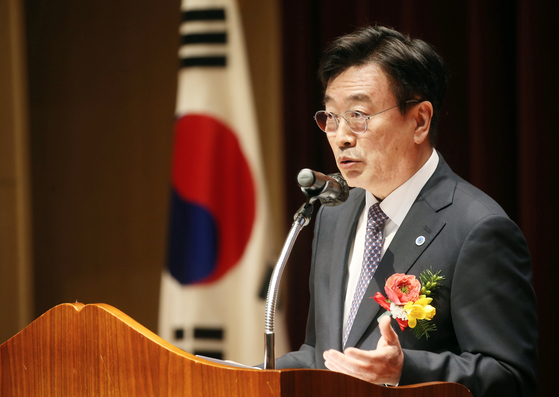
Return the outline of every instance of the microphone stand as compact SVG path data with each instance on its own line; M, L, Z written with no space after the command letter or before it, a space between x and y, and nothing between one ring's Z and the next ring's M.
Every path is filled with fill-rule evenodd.
M277 263L274 269L269 285L267 296L265 314L265 344L264 369L276 369L275 346L275 338L274 329L276 306L280 280L289 256L299 233L303 227L309 224L313 210L313 204L319 198L310 196L307 192L303 191L307 197L307 202L301 206L294 216L294 221L289 232Z

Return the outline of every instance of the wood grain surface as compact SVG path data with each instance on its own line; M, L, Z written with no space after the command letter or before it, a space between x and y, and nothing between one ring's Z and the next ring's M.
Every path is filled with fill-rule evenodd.
M231 397L240 396L379 396L391 397L436 396L466 397L471 395L465 387L457 384L440 382L392 388L375 385L341 374L323 370L264 370L235 368L207 361L183 351L162 339L117 309L105 304L89 304L74 303L59 305L48 311L19 333L0 346L0 393L1 397L22 396L93 396L97 397L114 396L203 396Z

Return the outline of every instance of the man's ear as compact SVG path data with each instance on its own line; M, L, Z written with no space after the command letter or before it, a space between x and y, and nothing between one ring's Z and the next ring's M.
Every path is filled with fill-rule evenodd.
M433 114L433 107L430 101L424 101L416 105L414 114L416 125L414 132L414 143L419 144L423 143L428 137L430 126L431 121Z

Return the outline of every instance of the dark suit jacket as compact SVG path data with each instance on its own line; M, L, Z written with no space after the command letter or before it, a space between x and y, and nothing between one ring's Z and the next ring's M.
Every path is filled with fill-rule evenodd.
M432 296L436 314L433 320L437 328L428 338L417 339L410 328L401 331L393 319L393 324L404 352L404 362L400 385L432 381L449 381L465 384L475 396L524 396L532 394L536 384L537 326L535 297L531 282L530 257L525 239L517 226L491 198L454 174L440 155L439 165L418 196L383 257L363 299L346 345L368 350L375 349L380 335L377 319L384 311L371 297L378 291L384 294L385 280L394 273L418 274L427 269L440 270L445 279L442 286ZM325 368L322 353L331 348L342 351L342 329L343 303L346 292L348 259L359 216L365 206L365 192L361 189L353 189L347 202L337 207L322 207L316 217L310 284L311 298L305 342L297 352L289 353L277 360L277 368ZM418 236L425 236L426 242L418 247L415 242Z

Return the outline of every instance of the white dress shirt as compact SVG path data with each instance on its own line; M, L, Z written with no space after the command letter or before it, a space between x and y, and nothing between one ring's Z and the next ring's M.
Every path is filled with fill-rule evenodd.
M435 171L439 161L439 157L435 149L431 155L427 162L413 176L387 196L381 203L380 207L389 218L383 225L383 240L381 252L381 259L421 190ZM355 237L351 251L348 269L349 273L344 307L343 330L345 330L354 295L355 290L360 274L363 260L367 223L368 211L371 205L379 201L370 192L366 191L366 203L362 213L359 218Z

